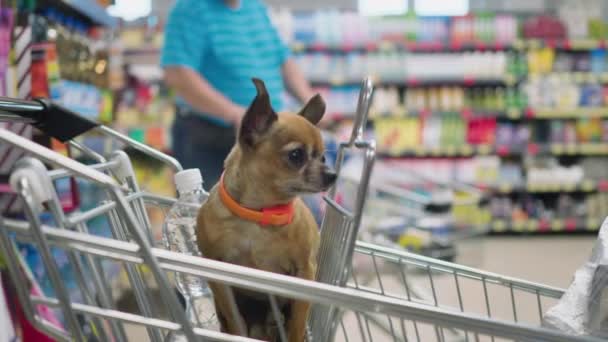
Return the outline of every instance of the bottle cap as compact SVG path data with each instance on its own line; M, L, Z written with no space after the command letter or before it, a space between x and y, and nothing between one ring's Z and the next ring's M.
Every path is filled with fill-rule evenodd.
M198 168L191 169L187 169L179 172L174 175L174 181L178 192L182 192L191 191L201 186L203 182L202 176Z

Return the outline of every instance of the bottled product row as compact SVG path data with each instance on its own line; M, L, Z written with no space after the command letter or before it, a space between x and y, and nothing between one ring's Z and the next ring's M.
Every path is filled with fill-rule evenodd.
M608 178L605 174L605 170L608 165L606 158L588 157L571 160L549 157L521 163L515 161L502 159L497 156L479 156L471 158L454 159L444 158L404 158L397 160L390 160L383 161L384 165L389 165L395 169L403 168L402 176L399 180L399 184L405 189L425 188L430 190L428 178L439 184L466 184L474 187L491 195L524 193L535 194L580 193L608 192Z
M555 199L546 199L534 198L523 195L518 198L505 197L491 199L485 206L455 206L453 212L456 230L474 225L475 229L498 233L581 233L597 231L606 214L605 205L607 204L608 194L602 193L590 196L584 199L568 194L561 194Z
M439 156L443 151L452 150L452 155L484 154L482 147L487 148L485 154L494 153L501 155L572 154L604 154L608 145L608 121L597 118L572 120L561 120L526 122L502 122L493 117L463 119L460 113L438 117L402 117L378 118L374 120L372 131L377 141L379 151L394 156L422 153L422 155L436 151ZM563 146L565 150L559 150L556 146ZM469 150L467 154L464 150L466 146Z
M555 79L540 79L527 82L517 87L471 87L449 86L411 87L404 89L391 86L378 88L375 90L370 117L387 116L404 116L411 115L418 116L439 115L459 113L463 118L476 117L493 117L513 119L532 118L548 119L559 118L580 118L603 117L608 116L608 86L596 84L577 84L561 83ZM328 119L339 119L352 117L355 111L359 88L352 86L344 87L315 87L317 91L327 100ZM286 94L284 97L287 108L295 109L299 103Z
M362 52L356 51L339 54L316 52L300 53L296 55L296 60L310 80L335 84L356 82L363 77L371 74L381 82L397 82L406 83L430 81L442 81L449 82L460 81L464 83L476 81L491 81L513 83L528 76L532 77L540 75L559 76L562 82L578 83L582 82L599 83L606 80L602 76L608 72L608 55L604 48L585 52L572 52L558 51L553 48L543 48L520 52L489 51L418 53L391 50L379 52Z
M604 39L608 37L608 30L605 23L596 16L601 12L602 4L597 0L593 0L580 4L564 2L558 6L557 15L546 15L518 16L511 14L478 13L461 17L418 17L413 15L386 17L371 17L352 12L328 11L323 10L303 13L294 13L286 8L271 12L274 21L287 42L300 42L306 44L322 44L330 46L360 46L385 40L393 40L416 42L453 42L461 44L484 42L498 42L502 44L512 44L518 39L540 38L544 39L585 38Z

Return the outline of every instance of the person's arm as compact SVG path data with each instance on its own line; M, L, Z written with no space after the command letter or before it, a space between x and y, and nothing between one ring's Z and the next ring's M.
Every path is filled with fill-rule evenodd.
M203 13L205 9L198 0L177 0L169 15L165 29L165 38L161 56L161 65L164 71L164 79L167 84L192 107L197 111L237 124L244 113L245 109L235 104L219 92L197 71L204 63L205 55L209 48L209 42Z
M311 98L315 95L309 83L306 79L303 73L295 61L291 58L287 58L281 67L282 75L288 90L302 103L305 103Z
M188 67L180 66L168 66L164 68L164 79L167 85L175 89L176 93L195 109L203 113L212 115L234 124L238 124L244 114L246 109L232 102L207 82L199 73Z

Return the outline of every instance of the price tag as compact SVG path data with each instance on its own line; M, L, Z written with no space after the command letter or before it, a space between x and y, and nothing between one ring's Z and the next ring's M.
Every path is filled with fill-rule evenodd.
M521 112L519 109L515 108L511 108L507 110L507 117L511 119L517 119L521 117Z
M564 191L567 192L573 192L576 188L576 184L572 183L565 183L563 187Z
M502 145L497 147L497 154L501 156L505 156L509 154L509 147L505 145Z
M526 223L527 222L519 220L521 221L514 221L513 224L513 230L517 232L521 232L523 231L526 224Z
M407 86L412 87L418 86L420 83L420 81L416 78L409 78L405 80L407 81L406 82Z
M330 80L330 84L333 86L340 86L344 84L345 82L344 78L338 77L332 77Z
M608 191L608 180L600 180L597 185L599 190L603 192L604 192Z
M559 231L563 230L564 224L562 220L553 220L551 223L551 229L554 231Z
M474 85L476 81L474 77L472 76L465 76L463 80L463 84L466 86L470 86Z
M598 220L594 218L588 218L586 221L586 228L591 231L599 230L600 223L599 220Z
M508 183L501 183L499 186L499 192L504 193L510 193L512 190L512 186Z
M525 114L526 118L532 118L534 117L536 113L535 112L532 108L528 108L525 110Z
M292 50L295 52L300 52L304 50L305 46L304 44L298 41L297 41L292 44Z
M461 151L462 155L467 156L472 154L473 152L473 147L472 149L471 145L465 144L463 146L462 144Z
M492 227L494 232L504 232L506 229L506 224L504 220L496 220L495 222L494 220Z
M567 219L565 223L565 226L566 230L571 231L572 231L576 230L577 226L577 221L574 219Z
M577 152L577 146L573 144L568 144L566 147L566 153L570 155L576 154Z
M550 226L550 222L546 220L540 220L538 226L538 231L543 232L549 230L551 225Z
M539 149L538 145L534 143L530 143L529 145L528 143L527 149L529 154L534 155L538 154L539 150Z
M581 189L586 192L589 192L594 190L594 182L591 180L584 180L581 185Z

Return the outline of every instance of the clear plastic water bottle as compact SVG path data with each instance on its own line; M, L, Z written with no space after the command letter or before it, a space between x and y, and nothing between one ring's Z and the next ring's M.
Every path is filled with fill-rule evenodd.
M178 193L178 200L172 207L167 215L163 229L163 240L165 247L169 250L189 255L201 256L196 240L195 228L197 215L201 205L208 199L208 194L203 188L203 180L199 169L189 169L177 173L174 178L175 183ZM213 296L206 282L202 278L181 273L177 273L176 280L178 289L184 297L192 323L205 328L213 328L217 326L217 320L213 303Z

